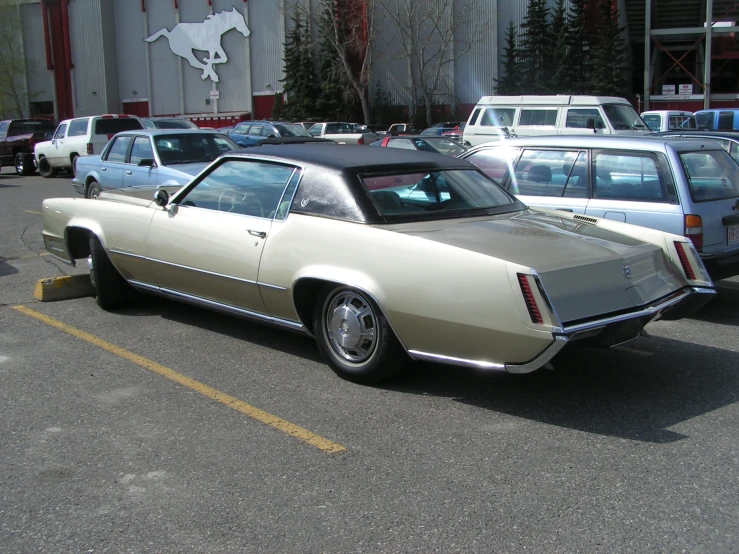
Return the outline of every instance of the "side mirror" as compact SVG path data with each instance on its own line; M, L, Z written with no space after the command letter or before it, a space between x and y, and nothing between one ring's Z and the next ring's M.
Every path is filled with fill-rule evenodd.
M155 194L154 198L157 205L161 207L165 207L169 201L169 195L167 191L163 189L158 189Z
M156 164L154 159L144 158L139 161L138 164L139 167L155 167Z
M270 134L267 138L271 139L276 138L277 138L274 134Z

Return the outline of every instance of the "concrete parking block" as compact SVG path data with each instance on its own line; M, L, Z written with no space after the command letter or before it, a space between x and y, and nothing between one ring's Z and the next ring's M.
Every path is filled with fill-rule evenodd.
M90 278L88 274L84 274L42 279L38 280L34 288L34 298L42 302L70 299L75 298L94 295L96 290L91 283Z

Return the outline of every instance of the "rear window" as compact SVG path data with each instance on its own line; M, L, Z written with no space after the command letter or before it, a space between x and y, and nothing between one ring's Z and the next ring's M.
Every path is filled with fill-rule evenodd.
M700 113L696 115L696 120L698 128L703 129L713 129L713 123L714 117L713 113Z
M520 209L521 205L511 196L477 171L473 170L447 170L426 173L396 174L377 176L363 176L361 180L381 215L401 217L408 216L415 217L427 215L432 219L449 211L461 216L466 211L486 210L506 207Z
M44 132L52 132L55 130L55 126L51 121L34 120L32 121L11 121L9 129L9 135L15 135Z
M108 119L99 119L95 120L94 130L94 134L101 135L109 135L124 131L141 129L143 128L138 119L130 118L112 118Z
M661 116L657 114L648 114L642 116L645 123L646 123L650 130L655 131L661 131Z
M699 202L739 197L739 166L724 150L683 152L679 155L686 175L693 200Z

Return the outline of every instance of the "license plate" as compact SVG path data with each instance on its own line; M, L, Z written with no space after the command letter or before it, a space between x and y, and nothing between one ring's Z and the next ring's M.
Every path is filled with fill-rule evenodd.
M739 225L733 225L727 227L728 233L728 245L739 243Z

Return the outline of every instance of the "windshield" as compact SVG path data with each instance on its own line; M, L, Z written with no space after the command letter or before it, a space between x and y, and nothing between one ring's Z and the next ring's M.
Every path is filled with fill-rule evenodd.
M444 217L448 212L450 217L459 217L467 214L472 215L479 215L479 210L504 209L523 209L518 201L480 173L474 170L444 170L427 173L421 173L362 176L361 180L381 215L402 218L407 216L414 217L427 214L433 217Z
M418 150L457 156L468 150L458 143L450 139L443 139L415 139L414 142Z
M228 137L224 135L211 132L191 133L158 135L154 136L154 143L160 159L163 165L170 165L212 161L223 153L232 150L238 149L240 147Z
M693 200L697 202L739 197L739 167L729 155L724 150L711 150L696 152L683 152L679 154L687 177Z
M631 106L623 104L604 104L602 107L608 119L615 130L647 130L648 128L641 118Z
M301 125L295 124L275 124L274 126L278 131L282 137L309 137L313 136Z

